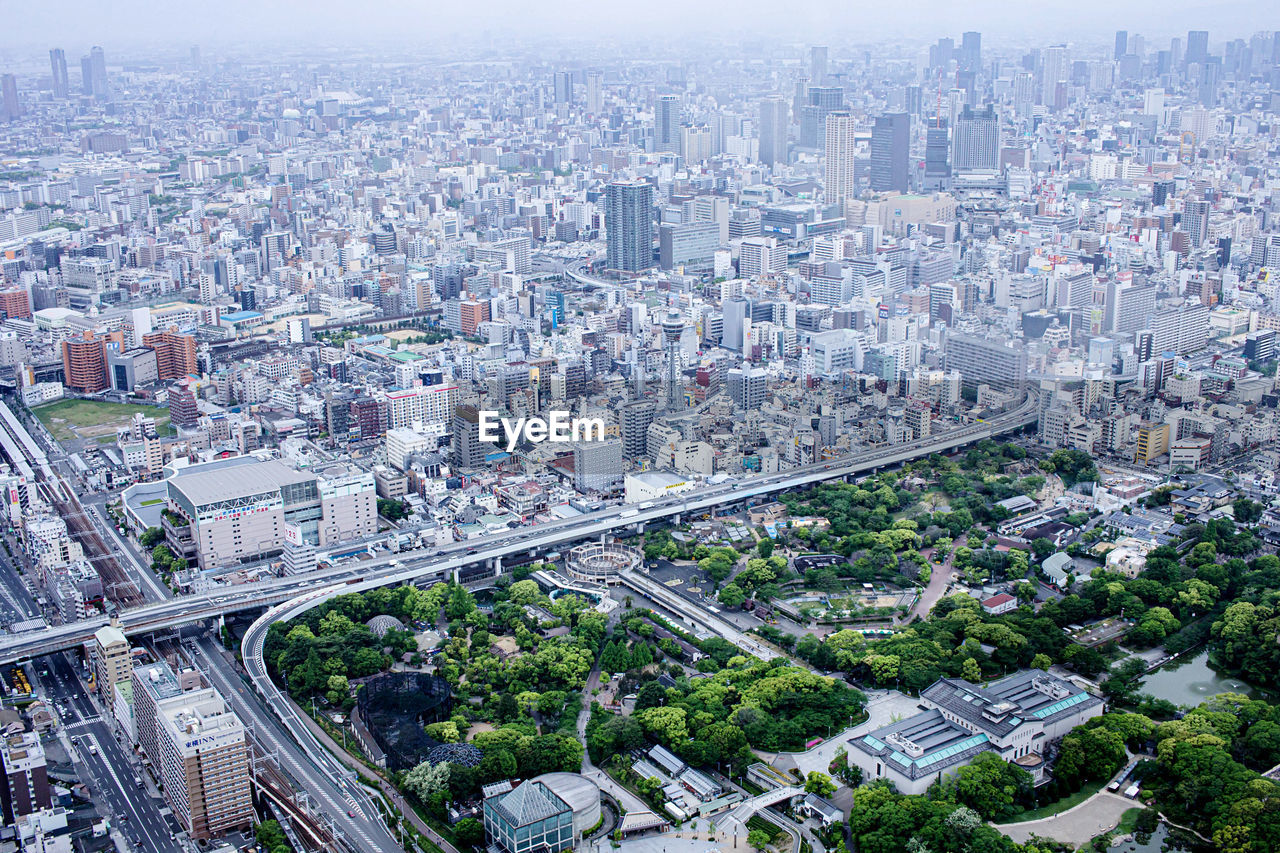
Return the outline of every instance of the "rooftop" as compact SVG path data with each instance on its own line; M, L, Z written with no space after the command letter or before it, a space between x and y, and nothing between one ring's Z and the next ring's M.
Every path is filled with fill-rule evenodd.
M570 805L552 791L550 787L537 780L532 780L522 784L510 792L493 798L492 808L513 826L520 827L560 814L571 811Z
M974 755L989 748L989 740L987 734L976 734L947 720L940 711L935 709L912 716L850 741L851 745L869 754L883 757L887 765L912 779L936 774L950 767L964 763Z
M221 466L199 466L203 470L182 472L170 479L170 488L178 490L195 506L236 498L268 493L283 486L315 480L315 475L309 472L298 471L276 460L256 461L251 471L244 470L245 461L237 465Z

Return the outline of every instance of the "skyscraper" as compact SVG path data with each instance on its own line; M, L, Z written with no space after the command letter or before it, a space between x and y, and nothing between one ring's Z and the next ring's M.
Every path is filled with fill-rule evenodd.
M81 73L81 93L85 95L93 95L93 76L92 59L90 55L85 55L80 59Z
M855 195L854 148L854 120L850 112L841 110L829 113L826 117L824 187L826 204L842 204Z
M89 57L90 89L89 93L95 97L104 100L109 98L109 89L108 85L104 51L99 45L91 48Z
M788 105L785 99L778 97L764 98L760 104L760 115L758 157L761 164L773 167L788 162L787 142L788 122Z
M1210 204L1206 201L1189 200L1185 203L1182 218L1182 225L1188 236L1192 247L1198 248L1204 244L1208 237L1209 214Z
M241 721L216 691L206 688L163 700L156 706L160 755L152 762L163 780L165 797L178 824L193 838L202 839L251 826L254 818L250 780L252 776L246 732Z
M612 270L627 272L639 272L653 267L653 221L654 187L644 180L612 182L606 187L605 206L605 223L607 231L607 267Z
M978 72L981 68L981 33L975 31L963 32L960 54L960 65L961 69L972 72Z
M1204 63L1208 56L1208 31L1188 31L1185 58L1185 64Z
M994 111L994 106L989 103L983 111L975 111L966 104L956 123L953 141L952 167L958 171L993 171L999 169L999 151L1000 141L999 120Z
M945 120L939 119L929 123L926 133L924 180L925 189L930 190L941 189L948 183L951 173L951 169L949 161L950 147L948 132Z
M802 109L799 117L800 129L800 146L805 148L820 149L825 142L825 119L827 114L834 110L842 109L844 105L843 91L840 87L809 86L806 93L808 102Z
M572 73L567 71L559 71L554 73L554 99L557 104L569 104L572 100Z
M587 73L586 82L586 108L589 114L597 115L602 111L603 103L603 74L597 70Z
M679 152L680 134L679 130L680 124L681 103L679 97L674 95L666 95L660 97L657 102L655 112L654 140L655 150L659 152Z
M53 91L54 98L65 99L69 94L69 87L67 67L65 53L61 48L50 49L50 57Z
M1047 47L1043 53L1043 62L1040 95L1040 103L1056 109L1057 92L1058 84L1068 81L1070 77L1071 66L1069 49L1065 44Z
M1115 34L1115 39L1113 59L1118 61L1122 57L1126 55L1128 51L1128 32L1125 30L1117 30Z
M13 121L21 116L21 107L18 97L18 93L15 74L5 74L0 77L0 92L3 96L3 107L0 112L6 120Z
M656 405L653 400L643 399L629 402L622 406L619 411L620 428L623 450L623 456L627 459L634 460L645 456L647 452L647 430L654 421L656 414Z
M810 78L814 85L824 85L827 74L828 46L811 46L810 51Z
M872 190L880 192L893 191L905 193L908 187L908 163L910 140L910 118L907 112L881 115L875 119L872 132L870 185Z

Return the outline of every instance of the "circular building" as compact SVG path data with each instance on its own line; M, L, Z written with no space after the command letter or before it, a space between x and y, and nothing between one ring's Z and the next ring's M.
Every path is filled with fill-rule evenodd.
M572 809L573 830L575 839L581 838L583 833L596 827L601 822L601 793L597 784L580 774L567 772L552 772L536 777L529 781L541 783L549 789Z
M385 637L389 630L395 629L401 631L405 630L404 624L394 616L384 614L380 614L369 619L366 623L366 625L376 637L381 638Z
M566 563L566 570L572 579L599 584L616 584L621 582L619 575L622 570L639 570L643 561L643 553L638 549L614 543L600 543L596 542L577 546L570 551Z

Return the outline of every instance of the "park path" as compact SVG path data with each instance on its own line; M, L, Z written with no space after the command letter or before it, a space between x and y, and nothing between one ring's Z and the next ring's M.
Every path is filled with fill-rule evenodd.
M906 622L915 616L926 618L933 607L945 593L949 586L952 569L952 553L948 553L942 565L937 565L930 561L931 576L930 581L918 599L914 607L902 621Z

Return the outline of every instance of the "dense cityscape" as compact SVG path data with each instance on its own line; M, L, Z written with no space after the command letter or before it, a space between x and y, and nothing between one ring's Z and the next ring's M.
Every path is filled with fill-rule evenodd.
M485 36L422 48L375 45L255 47L199 37L144 48L106 31L97 45L43 26L0 49L0 664L0 853L290 853L740 853L1057 853L1104 850L1263 853L1280 849L1280 78L1280 19L1245 29L1181 29L1182 21L1134 17L1130 30L1056 35L1051 19L1019 37L916 23L914 39L718 35L674 44Z

